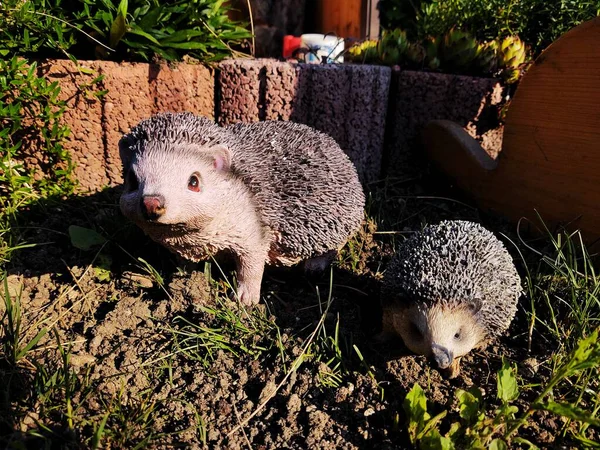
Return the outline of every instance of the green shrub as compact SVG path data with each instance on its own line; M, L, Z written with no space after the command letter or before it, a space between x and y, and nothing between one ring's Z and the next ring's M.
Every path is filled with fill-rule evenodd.
M26 2L12 0L0 3L0 55L16 54L28 56L47 57L70 55L80 59L149 60L156 54L167 60L179 60L186 54L205 61L218 60L236 53L234 48L250 37L250 33L238 23L231 21L228 16L229 8L224 0L186 0L162 2L155 0L135 0L115 2L108 0L81 0L65 2L61 0L37 0Z
M37 65L16 56L9 60L0 60L0 264L4 261L14 241L14 232L9 233L11 220L18 209L42 198L46 198L67 195L73 192L74 183L71 177L73 168L70 156L62 145L63 140L68 134L68 128L60 123L65 107L64 101L59 100L60 88L56 82L51 83L37 76ZM29 158L25 158L25 147Z
M399 27L407 30L410 37L422 39L429 35L441 35L456 27L472 33L478 40L488 40L517 34L531 47L535 55L564 33L584 21L592 19L600 13L600 0L455 0L381 0L380 5L383 26L387 28Z
M48 1L42 0L32 1L9 0L0 4L0 56L19 55L33 55L40 52L47 57L64 57L66 52L76 43L74 29L65 22L63 17L61 0L52 0Z

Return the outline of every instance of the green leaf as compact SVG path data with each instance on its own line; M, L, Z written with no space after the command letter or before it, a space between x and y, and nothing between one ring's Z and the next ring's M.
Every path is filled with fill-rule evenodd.
M458 388L455 395L458 400L460 417L466 420L469 425L476 422L480 412L480 407L481 393L476 387L467 392Z
M125 19L126 19L128 11L128 0L121 0L118 7L117 11L119 15L120 15Z
M17 353L17 355L16 360L20 359L28 353L39 341L42 337L46 335L48 330L46 328L42 328L32 340L22 349Z
M110 411L108 411L103 417L103 418L100 423L98 429L95 430L92 441L92 449L95 449L100 448L100 445L102 441L102 438L104 434L104 430L108 419L110 415Z
M181 30L167 35L159 41L163 43L180 42L189 42L192 38L200 36L206 36L207 33L204 31L187 29L185 30Z
M446 409L440 413L432 418L432 419L427 421L423 427L421 432L417 435L417 440L421 439L429 434L433 432L439 431L435 427L447 414Z
M508 450L508 446L507 445L503 440L499 439L494 439L490 444L488 448L490 450Z
M419 448L422 450L454 450L455 447L450 438L444 437L440 434L438 430L434 429L423 438L419 443Z
M164 46L174 48L188 50L193 50L197 49L205 51L207 50L205 45L203 43L197 42L184 42L180 43L163 43Z
M590 412L576 406L564 403L560 403L552 401L542 404L539 403L532 405L532 408L538 410L545 410L557 415L581 422L589 424L593 426L600 426L600 418L596 417Z
M423 427L425 422L431 417L427 412L427 401L424 392L417 382L413 387L406 397L403 403L403 407L409 419L408 432L412 443L415 443L419 432Z
M114 49L115 49L117 45L121 40L127 31L127 27L126 23L125 16L119 13L114 21L111 26L110 31L109 46Z
M163 6L158 6L147 12L140 21L136 21L136 25L141 29L146 30L154 28L158 22L158 21L163 10Z
M586 338L579 341L577 348L574 353L574 357L573 359L577 362L583 362L587 360L592 352L593 352L598 341L598 333L600 328L598 328Z
M159 46L161 46L160 42L154 37L148 33L136 27L133 27L129 29L129 33L141 36L147 39L153 43Z
M498 398L504 402L509 402L515 400L518 396L518 386L514 368L507 362L503 361L502 367L498 373L497 378L497 388L498 392L497 394Z
M513 443L526 445L528 449L535 450L539 450L539 448L534 444L528 440L524 438L516 436L512 441Z
M449 432L445 435L447 436L451 439L453 439L455 435L459 437L459 433L463 430L461 428L461 424L458 422L454 422L450 427Z
M103 253L99 253L97 260L97 264L94 268L95 275L99 281L110 281L111 277L111 273L110 269L112 262L112 258L108 255Z
M68 230L72 245L77 248L86 251L90 250L92 247L103 244L107 241L104 237L95 231L91 229L86 228L74 225L71 225Z

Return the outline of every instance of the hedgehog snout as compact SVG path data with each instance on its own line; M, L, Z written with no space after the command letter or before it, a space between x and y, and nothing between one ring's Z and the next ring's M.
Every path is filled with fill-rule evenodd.
M142 214L146 220L155 220L164 214L165 210L165 198L161 195L144 195L141 199L141 208Z
M437 365L440 369L444 369L448 368L452 364L454 357L452 351L447 348L434 343L432 345L432 349L433 359Z

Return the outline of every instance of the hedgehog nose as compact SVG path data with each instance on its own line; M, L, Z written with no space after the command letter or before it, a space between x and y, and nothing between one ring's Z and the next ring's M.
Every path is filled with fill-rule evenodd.
M164 197L161 195L147 195L142 198L141 206L142 212L145 218L149 220L154 220L158 218L165 212L164 201Z
M442 346L436 345L438 344L433 344L432 347L433 358L435 362L440 369L444 369L448 368L452 364L453 358L453 353L448 349Z

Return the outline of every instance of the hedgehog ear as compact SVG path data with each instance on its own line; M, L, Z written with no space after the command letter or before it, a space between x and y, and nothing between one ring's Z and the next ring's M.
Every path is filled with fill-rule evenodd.
M472 314L477 314L480 310L482 306L482 302L481 299L474 299L469 302L467 307Z
M227 146L220 144L218 144L213 146L208 150L213 160L213 165L216 170L221 171L228 171L230 167L231 163L231 153Z

